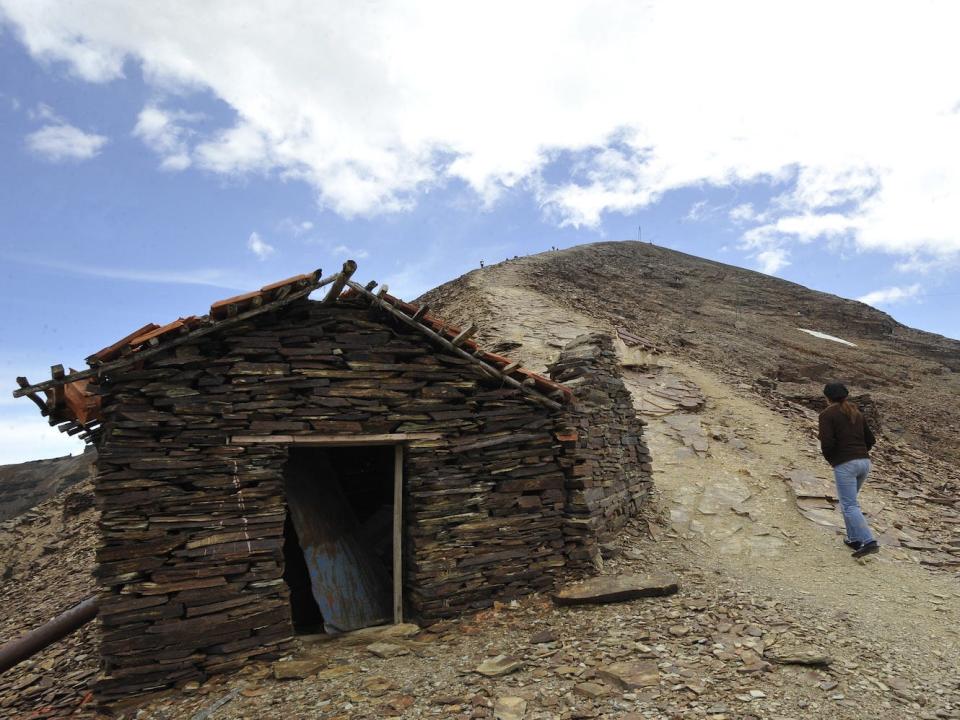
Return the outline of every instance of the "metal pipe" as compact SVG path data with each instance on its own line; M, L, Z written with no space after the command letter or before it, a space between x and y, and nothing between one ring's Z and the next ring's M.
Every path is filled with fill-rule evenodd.
M65 637L96 617L99 609L97 596L91 596L72 608L58 615L43 625L14 640L8 642L0 646L0 674L29 658L51 644Z

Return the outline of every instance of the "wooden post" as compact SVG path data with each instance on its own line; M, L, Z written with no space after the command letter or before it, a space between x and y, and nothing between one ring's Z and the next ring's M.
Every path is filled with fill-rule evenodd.
M342 270L337 276L327 294L321 302L324 305L329 305L334 303L357 268L356 262L352 260L348 260L342 265Z
M478 327L473 323L471 323L464 329L451 341L454 346L459 347L476 333Z
M403 516L402 502L403 496L403 459L404 445L399 443L394 446L394 505L393 528L393 572L394 624L403 623L403 601L402 550Z
M49 411L47 403L39 398L36 394L32 393L27 395L28 398L35 403L40 410L42 416L49 416ZM30 387L30 385L26 377L17 377L16 380L20 388Z

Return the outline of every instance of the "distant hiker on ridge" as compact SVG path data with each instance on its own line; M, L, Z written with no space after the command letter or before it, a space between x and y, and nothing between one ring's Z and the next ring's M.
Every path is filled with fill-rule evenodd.
M837 491L846 528L845 544L853 550L852 556L857 558L880 551L879 546L874 538L861 510L857 496L871 468L869 451L875 443L875 438L862 414L857 407L847 400L848 390L842 383L832 382L825 386L823 392L831 404L819 415L819 438L823 455L833 468Z

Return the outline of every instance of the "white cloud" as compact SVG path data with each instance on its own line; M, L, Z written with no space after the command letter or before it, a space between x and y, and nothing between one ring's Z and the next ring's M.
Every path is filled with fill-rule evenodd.
M198 285L238 290L247 290L256 285L257 281L253 279L246 283L238 284L236 273L223 269L172 270L125 268L82 264L78 262L60 263L53 261L11 254L3 256L4 260L24 263L32 266L74 275L132 282L143 282L163 284L175 284Z
M947 2L912 4L817 0L789 5L758 0L567 3L383 3L213 0L203 3L131 3L124 0L0 0L0 5L35 58L65 61L75 76L98 83L121 78L125 62L138 62L152 87L207 89L237 113L234 125L197 139L191 151L192 164L219 173L270 173L311 183L323 205L345 215L407 209L431 186L460 180L475 190L483 204L494 203L507 187L525 190L561 225L596 226L607 212L636 212L676 188L769 183L782 193L775 203L733 217L765 237L756 253L775 253L790 243L824 238L870 250L931 255L960 252L955 210L960 204L960 117L952 69L960 64L955 28L960 24L960 4Z
M756 260L760 263L759 268L760 272L770 275L774 274L784 267L788 266L789 264L787 251L781 248L771 248L760 252L755 255Z
M255 254L259 260L264 260L275 252L275 248L264 241L256 231L250 234L247 243L248 249Z
M44 121L52 123L65 123L66 121L54 111L52 107L45 103L41 102L32 108L27 109L27 115L29 119L37 122Z
M960 265L960 253L955 253L950 255L942 256L926 257L918 255L912 255L902 261L896 263L894 267L898 272L907 273L914 273L925 275L935 272L947 272L951 271Z
M735 206L728 213L730 220L736 223L742 223L762 220L762 216L757 213L752 203L744 203Z
M26 136L27 147L34 153L47 160L54 162L87 160L96 156L107 142L107 137L97 134L87 133L69 124L59 122L55 124L47 125Z
M355 260L369 258L369 252L361 248L353 248L341 244L331 249L331 254L338 256L342 256L346 259L353 259Z
M199 119L196 115L180 112L168 112L156 105L151 104L143 108L139 114L133 133L162 158L160 168L166 170L178 171L188 168L192 163L187 138L191 133L179 123Z
M42 417L34 405L27 398L21 398L18 406L0 408L0 465L81 453L84 449L84 442L60 432L54 427L50 427L46 419Z
M918 297L922 293L922 288L921 284L915 284L905 287L899 287L895 286L873 291L856 299L863 303L874 306L893 304Z
M225 174L232 174L266 170L278 163L271 157L272 153L271 147L263 133L252 125L247 123L241 123L235 127L221 131L212 139L197 146L196 153L199 164L206 169Z
M276 229L281 232L286 233L295 237L300 237L308 233L314 229L314 222L307 220L299 220L288 216L279 222Z
M689 209L684 219L688 221L694 222L702 220L710 213L710 209L706 200L700 200L702 201L695 202Z

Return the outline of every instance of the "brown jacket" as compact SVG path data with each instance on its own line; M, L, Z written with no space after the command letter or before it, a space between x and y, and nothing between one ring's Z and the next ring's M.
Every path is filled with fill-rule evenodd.
M852 460L869 458L869 451L876 442L874 436L861 413L855 422L851 423L841 410L839 403L833 403L819 415L819 438L823 455L833 467Z

